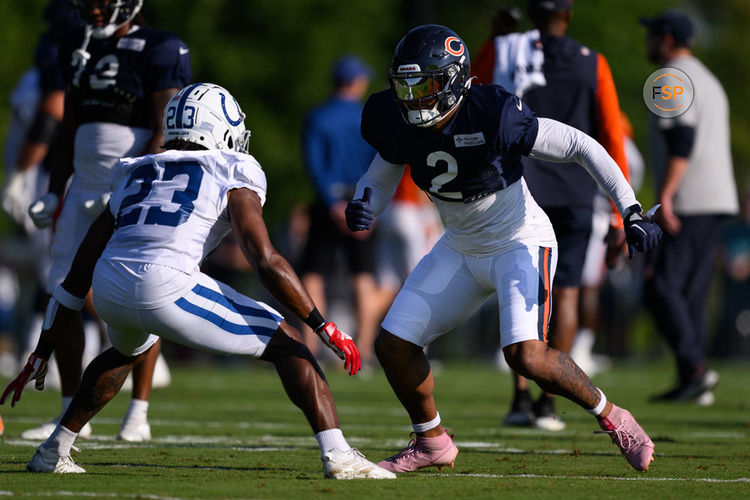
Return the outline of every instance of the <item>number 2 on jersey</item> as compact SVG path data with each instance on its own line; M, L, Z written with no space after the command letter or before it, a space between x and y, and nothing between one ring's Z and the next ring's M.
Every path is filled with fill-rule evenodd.
M181 190L174 190L170 201L179 205L178 209L172 212L163 210L160 206L149 206L143 224L151 224L175 227L185 222L195 208L193 202L197 199L203 174L203 170L198 162L192 161L182 161L180 162L166 162L160 180L156 168L153 163L146 163L139 166L134 169L126 184L126 190L138 180L141 188L135 193L123 198L118 214L117 223L118 228L138 223L144 207L138 206L128 210L132 206L142 202L154 188L154 181L167 182L180 175L188 175L187 186ZM157 185L157 189L170 189L171 187Z
M432 180L432 185L429 191L445 198L456 199L460 200L463 195L459 192L440 192L443 186L457 177L458 173L458 164L456 159L449 153L442 151L436 151L429 154L426 160L426 164L431 167L437 167L440 161L445 162L447 166L447 171L436 176Z

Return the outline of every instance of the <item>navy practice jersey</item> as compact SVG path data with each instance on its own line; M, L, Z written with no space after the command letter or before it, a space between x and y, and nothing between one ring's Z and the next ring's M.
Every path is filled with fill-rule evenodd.
M536 117L518 98L495 85L479 86L470 89L458 111L442 130L417 127L406 123L390 89L371 95L365 106L362 119L362 135L379 153L384 160L396 164L408 164L415 184L432 196L447 201L462 201L467 203L500 190L519 180L522 175L521 155L528 155L536 139L538 124Z
M66 85L76 107L74 111L78 124L97 122L115 123L132 127L152 128L148 114L148 96L156 91L168 88L181 89L190 82L192 75L188 47L179 38L168 32L147 27L136 27L121 38L112 37L100 40L92 38L86 50L92 55L84 67L70 65L73 51L81 46L81 38L72 39L61 50L60 65Z

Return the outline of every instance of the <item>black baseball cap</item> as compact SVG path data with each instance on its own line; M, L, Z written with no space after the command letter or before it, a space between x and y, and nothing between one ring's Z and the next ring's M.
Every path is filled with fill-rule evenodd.
M529 11L547 11L551 12L572 10L572 6L573 0L528 0L527 7Z
M667 11L651 19L642 16L639 20L641 24L647 27L649 33L659 35L671 34L677 44L687 46L691 45L694 29L692 21L686 15L676 11Z

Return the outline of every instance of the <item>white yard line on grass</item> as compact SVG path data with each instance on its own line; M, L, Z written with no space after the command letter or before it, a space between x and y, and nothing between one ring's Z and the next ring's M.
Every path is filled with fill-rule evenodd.
M458 477L480 478L503 479L548 479L563 480L567 479L584 480L603 480L628 481L685 482L729 483L750 483L750 478L719 479L715 478L698 478L676 477L648 477L644 476L632 477L602 476L571 476L555 475L533 474L503 474L455 473L450 474L438 473L421 474L427 476L433 476L457 478Z
M198 421L183 419L168 419L150 418L149 422L152 428L167 427L201 428L216 429L230 429L234 428L245 429L284 430L297 428L300 424L293 422L288 423L280 422L246 421L237 421L233 422L208 420L204 421ZM551 435L558 436L571 436L580 435L582 431L570 429L553 433L533 428L514 428L498 426L497 428L476 428L472 431L501 439L511 437L515 435L530 436ZM694 439L744 439L750 437L750 433L734 431L689 431L687 432L673 432L668 435L679 438ZM350 429L349 434L356 434L356 429L384 429L407 433L411 431L409 424L365 424L349 423L345 426ZM41 423L38 418L28 417L9 417L5 415L6 428L8 423L22 423L37 424ZM91 422L94 426L98 423L119 426L122 422L121 418L97 417ZM107 439L109 437L95 434L91 439L96 440L102 438Z
M124 494L97 492L67 491L45 491L28 492L0 490L0 496L31 496L36 497L40 496L47 497L74 497L115 498L132 498L156 500L184 500L179 497L170 497L147 494Z

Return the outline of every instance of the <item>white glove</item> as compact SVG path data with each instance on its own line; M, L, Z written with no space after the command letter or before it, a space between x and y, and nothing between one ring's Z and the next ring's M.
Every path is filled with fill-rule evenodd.
M40 229L45 228L51 225L53 221L53 216L58 206L59 200L58 196L53 193L47 193L40 198L31 205L28 212L34 223Z
M2 207L18 224L23 225L26 217L26 210L31 191L30 184L32 180L28 174L28 171L21 171L17 170L12 173L3 189L2 198Z
M87 215L93 218L98 217L103 211L106 205L110 198L111 194L109 192L91 199L85 200L83 203L83 208Z

